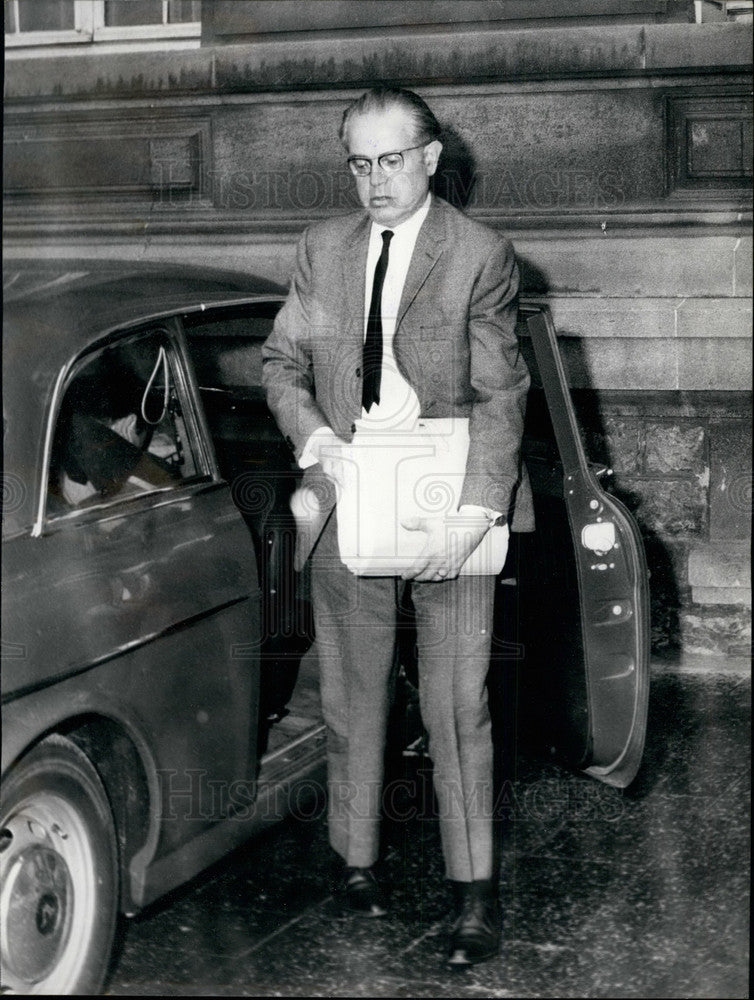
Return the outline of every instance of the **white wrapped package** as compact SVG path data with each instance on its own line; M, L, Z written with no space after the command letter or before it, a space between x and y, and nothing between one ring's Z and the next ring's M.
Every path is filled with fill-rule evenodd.
M426 531L405 529L401 523L412 518L438 518L443 520L448 547L455 547L478 520L457 514L464 477L469 444L468 420L461 418L418 420L411 430L381 431L359 421L352 443L337 450L344 464L344 488L340 491L337 504L339 549L342 561L353 574L366 576L399 575L411 566L424 547L427 538ZM503 524L491 527L461 568L461 575L497 575L504 565L508 544L508 526Z

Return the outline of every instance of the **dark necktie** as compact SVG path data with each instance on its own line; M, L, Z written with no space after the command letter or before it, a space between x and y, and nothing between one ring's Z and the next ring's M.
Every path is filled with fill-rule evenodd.
M389 229L382 232L383 247L375 269L363 354L363 373L362 406L368 413L373 403L379 403L382 359L383 352L381 306L383 283L388 264L390 240L394 234Z

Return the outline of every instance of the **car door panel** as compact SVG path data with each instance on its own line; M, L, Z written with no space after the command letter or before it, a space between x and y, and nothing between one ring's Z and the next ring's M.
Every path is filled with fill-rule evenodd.
M520 673L522 729L533 743L610 784L626 786L636 774L643 750L648 698L648 606L647 573L642 542L637 527L622 504L602 489L596 472L585 456L551 317L545 308L523 307L522 345L532 372L524 450L535 493L536 533L522 540L518 570L521 599L521 633L525 654Z

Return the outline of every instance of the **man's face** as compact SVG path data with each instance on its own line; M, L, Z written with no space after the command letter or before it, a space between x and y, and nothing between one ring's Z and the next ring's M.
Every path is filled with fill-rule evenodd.
M375 222L388 227L396 226L410 217L424 203L429 187L429 179L435 172L442 145L437 140L414 149L421 139L412 116L401 108L391 108L384 111L355 115L350 120L345 138L348 155L366 157L373 161L370 176L355 176L357 192L361 203ZM398 173L387 174L375 160L385 153L403 151L404 166Z

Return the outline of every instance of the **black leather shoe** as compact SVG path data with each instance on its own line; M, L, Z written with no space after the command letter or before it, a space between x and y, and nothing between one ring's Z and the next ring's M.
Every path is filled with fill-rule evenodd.
M383 894L371 868L346 867L343 874L337 893L342 909L347 912L361 917L376 918L386 916L387 910Z
M454 882L453 886L456 899L454 919L451 929L447 963L454 968L463 968L485 961L499 953L501 941L501 915L493 880L478 880L470 883Z

